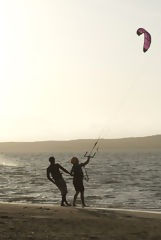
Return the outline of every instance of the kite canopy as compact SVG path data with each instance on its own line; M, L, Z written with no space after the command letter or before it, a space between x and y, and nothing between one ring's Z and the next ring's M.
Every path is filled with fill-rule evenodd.
M145 52L149 49L151 42L151 36L145 29L141 28L140 27L137 31L137 35L139 36L144 33L144 40L143 51Z

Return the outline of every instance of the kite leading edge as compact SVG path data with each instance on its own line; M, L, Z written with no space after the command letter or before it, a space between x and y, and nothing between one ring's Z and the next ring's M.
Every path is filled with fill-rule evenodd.
M143 28L139 28L137 31L137 35L139 36L144 33L144 40L143 51L145 52L149 49L151 42L151 35Z

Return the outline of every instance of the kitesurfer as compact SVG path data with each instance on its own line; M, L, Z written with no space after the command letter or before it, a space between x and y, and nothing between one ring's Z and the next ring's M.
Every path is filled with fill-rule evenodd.
M72 169L71 170L71 174L73 177L73 184L76 192L74 196L73 202L73 206L76 206L76 201L79 193L80 193L82 205L82 207L85 207L86 205L84 199L84 191L83 178L83 174L82 167L83 167L88 164L91 157L92 156L87 156L87 160L83 163L79 163L79 161L77 157L73 157L71 160L71 162L73 165Z

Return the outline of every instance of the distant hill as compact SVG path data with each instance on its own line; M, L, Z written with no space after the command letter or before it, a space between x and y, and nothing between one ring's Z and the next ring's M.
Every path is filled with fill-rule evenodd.
M81 140L59 141L48 141L26 142L0 142L0 152L84 152L90 150L96 141L96 139L79 139ZM111 151L144 150L161 150L161 135L157 135L153 136L141 137L132 138L110 139L102 139L99 141L100 149L101 152Z

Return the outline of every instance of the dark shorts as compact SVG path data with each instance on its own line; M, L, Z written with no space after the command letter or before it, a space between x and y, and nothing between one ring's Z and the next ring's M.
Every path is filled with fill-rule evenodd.
M60 190L62 196L63 195L67 194L67 187L66 183L63 178L61 178L57 180L56 179L55 183L59 190Z
M77 192L80 191L78 192L84 191L83 179L74 179L73 182L74 187Z

